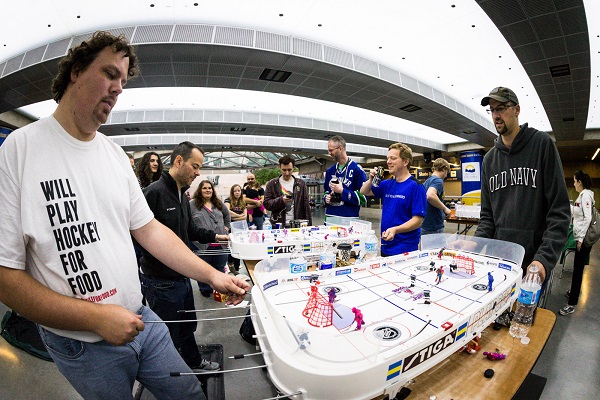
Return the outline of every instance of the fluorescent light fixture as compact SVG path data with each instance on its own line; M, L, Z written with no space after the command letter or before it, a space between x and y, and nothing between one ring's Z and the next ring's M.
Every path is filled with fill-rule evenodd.
M599 149L598 147L591 159L593 162L594 160L597 156L600 151L600 147Z

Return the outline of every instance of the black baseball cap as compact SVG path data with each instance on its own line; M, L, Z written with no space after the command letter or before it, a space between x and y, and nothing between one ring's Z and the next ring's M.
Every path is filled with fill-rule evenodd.
M485 97L481 100L481 106L489 106L489 100L493 99L502 103L512 102L519 105L518 99L515 93L510 89L506 87L496 87L490 91L489 95Z

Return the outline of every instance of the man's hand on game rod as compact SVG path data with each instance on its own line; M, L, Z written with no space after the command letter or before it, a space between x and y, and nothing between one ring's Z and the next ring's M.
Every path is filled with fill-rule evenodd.
M216 240L220 242L225 242L229 241L229 235L227 234L217 234L216 236Z
M141 321L142 315L137 315L118 305L107 304L105 305L100 305L101 309L101 315L96 319L98 322L97 328L93 331L99 335L107 342L113 345L123 345L127 343L132 342L139 332L144 330L144 323Z
M211 286L218 292L228 295L227 305L236 305L243 301L247 292L250 290L250 285L245 281L237 277L222 273L220 273Z

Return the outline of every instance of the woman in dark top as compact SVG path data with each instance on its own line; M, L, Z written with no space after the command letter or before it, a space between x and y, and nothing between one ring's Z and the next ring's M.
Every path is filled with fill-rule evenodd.
M148 152L143 156L138 165L136 169L138 180L142 189L148 186L152 183L160 178L163 168L162 162L158 154L154 152Z

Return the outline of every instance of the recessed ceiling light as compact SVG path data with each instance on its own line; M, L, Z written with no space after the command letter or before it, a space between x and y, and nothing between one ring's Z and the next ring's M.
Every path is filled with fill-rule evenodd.
M571 75L570 69L570 65L568 64L563 64L561 65L557 65L549 67L551 75L551 76L555 78L558 77Z
M222 146L222 149L232 149L232 146Z
M285 15L282 13L280 13L279 16L282 17Z
M283 71L279 70L269 69L265 68L258 79L263 80L282 83L284 82L288 79L291 74L291 72Z
M80 17L80 15L77 15L78 20Z
M422 109L423 108L412 104L411 104L398 108L401 110L408 112L414 112Z
M51 24L48 24L48 27L51 27Z
M230 131L237 132L242 132L246 131L246 128L244 127L232 127L231 126Z
M148 151L149 150L154 150L158 148L155 146L147 146Z
M322 27L322 24L318 24L318 27Z
M150 7L154 7L154 4L150 4Z
M140 128L138 127L128 127L124 128L126 130L124 131L131 132L136 132L140 131Z

